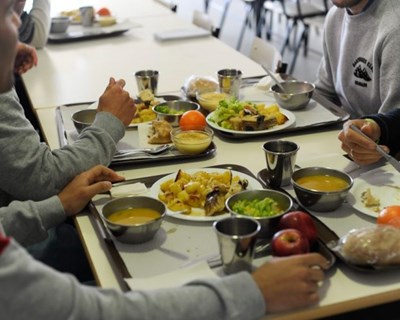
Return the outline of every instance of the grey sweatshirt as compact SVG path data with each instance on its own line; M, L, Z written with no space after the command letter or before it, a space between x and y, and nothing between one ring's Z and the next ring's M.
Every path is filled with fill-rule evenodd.
M46 45L48 37L50 30L51 22L50 11L51 13L50 4L50 0L33 0L32 7L29 13L33 20L34 24L34 29L33 38L30 44L37 48L42 48Z
M368 114L383 112L400 107L400 63L396 60L400 51L400 0L376 0L363 12L356 15L351 15L344 9L332 7L327 16L324 32L323 51L323 58L318 71L317 91L335 103L342 106L354 119Z
M99 112L92 127L83 131L75 143L53 151L45 144L40 142L39 136L25 116L23 109L14 90L0 95L0 157L1 161L0 170L0 206L6 206L13 200L25 200L44 201L37 204L31 202L25 203L16 202L12 204L18 215L6 210L0 210L0 221L8 234L24 245L33 243L46 238L44 230L61 222L66 218L58 197L52 197L59 193L67 183L80 173L98 164L109 165L116 149L116 143L124 136L125 128L121 121L108 112Z
M4 237L0 231L0 305L2 318L18 320L51 319L87 319L138 319L143 320L150 319L177 320L181 319L200 320L221 320L226 319L233 320L260 319L265 312L266 307L260 291L248 272L244 272L218 279L199 280L179 288L158 290L149 292L141 291L132 291L125 294L111 289L100 289L81 285L71 276L59 273L48 267L34 260L14 241Z

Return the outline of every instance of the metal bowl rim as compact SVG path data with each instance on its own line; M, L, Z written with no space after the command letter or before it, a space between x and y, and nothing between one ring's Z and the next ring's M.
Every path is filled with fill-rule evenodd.
M244 190L237 193L231 196L225 201L225 205L229 212L234 215L240 217L246 217L251 218L257 220L269 220L280 217L286 213L292 208L294 203L293 202L292 198L283 192L277 190L267 189L256 189L252 190ZM249 216L237 213L231 209L228 203L231 199L238 195L248 193L253 193L256 191L266 192L274 194L278 194L282 196L287 199L288 199L289 203L288 208L287 208L280 213L276 215L267 217L261 217Z
M167 211L165 204L161 201L157 199L151 197L145 196L127 196L129 197L116 198L112 199L105 203L102 209L101 214L102 218L106 220L107 223L113 226L129 228L134 227L141 227L153 224L156 222L165 218ZM146 198L154 200L163 205L164 209L162 213L160 213L160 217L157 218L144 223L127 225L121 224L116 223L109 220L103 213L103 211L106 206L107 205L122 199L128 199L130 198ZM125 208L128 209L130 208Z
M92 124L88 122L84 122L81 120L76 119L76 116L81 114L83 113L87 113L91 114L94 113L95 115L97 114L97 110L95 109L85 109L74 112L71 116L71 120L72 118L73 122L81 124Z
M280 82L281 84L288 83L297 83L309 85L312 87L308 90L300 93L288 93L278 92L273 89L274 88L278 88L278 85L276 84L272 85L269 90L273 93L279 95L283 94L292 96L302 94L307 94L311 93L315 90L315 86L316 87L314 83L308 81L294 80L289 80Z
M305 168L296 169L298 170L294 171L291 177L291 182L294 188L296 188L302 191L308 192L313 194L322 195L334 195L349 191L352 187L354 183L354 179L348 174L342 171L333 168L325 167L303 167ZM323 169L325 171L330 172L334 172L338 173L343 176L346 177L349 182L349 185L345 188L340 190L334 191L317 191L319 190L305 188L299 185L294 178L295 174L301 171L310 170L310 169L315 170L315 171Z
M161 105L167 105L172 104L176 102L182 102L190 104L197 107L194 109L189 109L186 111L195 110L200 110L200 106L198 103L190 101L182 100L178 100L170 100L158 103L152 107L152 111L157 114L165 116L174 116L178 117L183 115L181 114L171 114L165 113L155 110L155 108Z

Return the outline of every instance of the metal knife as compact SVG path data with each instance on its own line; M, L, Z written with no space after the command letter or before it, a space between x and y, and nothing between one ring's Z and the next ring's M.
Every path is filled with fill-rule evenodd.
M399 173L400 171L400 163L393 157L384 151L379 145L374 142L376 147L375 146L376 151L380 153ZM350 128L358 133L368 140L373 141L373 140L362 132L359 128L354 125L350 125Z

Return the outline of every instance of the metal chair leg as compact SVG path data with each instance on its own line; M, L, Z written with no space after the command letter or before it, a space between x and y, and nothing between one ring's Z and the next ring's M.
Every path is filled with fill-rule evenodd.
M281 51L281 55L283 56L286 49L286 48L290 46L290 38L292 34L293 29L297 26L297 20L293 20L292 24L289 20L287 23L287 34L283 45Z
M224 24L227 14L229 8L232 0L226 0L224 4L223 14L222 15L219 27L219 31L220 29L221 31Z
M301 48L303 41L304 43L308 42L309 26L305 24L304 29L296 46L294 49L293 56L290 66L289 70L289 74L293 74L293 73L297 59L298 54Z
M248 6L248 8L246 14L245 20L242 28L240 34L238 42L236 49L239 51L242 43L245 31L247 26L250 22L251 15L252 11L252 6Z
M208 13L210 2L210 0L204 0L204 12L207 13Z

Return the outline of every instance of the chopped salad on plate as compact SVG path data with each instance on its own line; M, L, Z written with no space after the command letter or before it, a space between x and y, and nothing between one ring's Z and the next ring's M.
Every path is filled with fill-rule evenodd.
M277 104L267 105L263 103L256 103L248 101L240 101L234 98L227 100L221 100L216 110L212 113L208 119L220 127L226 129L240 131L250 131L265 130L275 126L284 124L289 118L282 112Z

